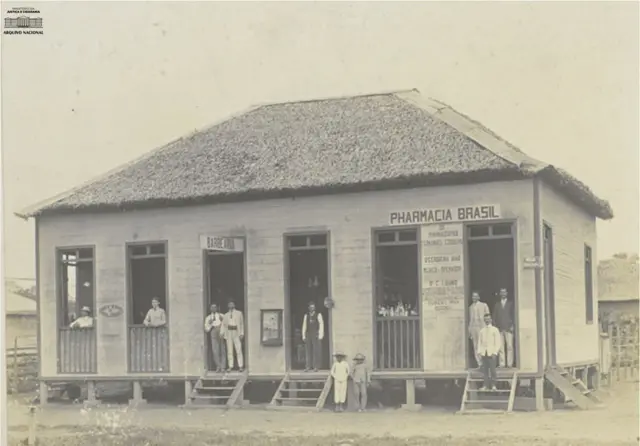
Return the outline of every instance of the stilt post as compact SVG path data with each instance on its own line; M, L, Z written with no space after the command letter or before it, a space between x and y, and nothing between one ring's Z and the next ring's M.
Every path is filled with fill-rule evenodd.
M405 381L406 391L406 403L402 405L402 409L414 411L421 409L421 405L415 403L415 379L408 379Z

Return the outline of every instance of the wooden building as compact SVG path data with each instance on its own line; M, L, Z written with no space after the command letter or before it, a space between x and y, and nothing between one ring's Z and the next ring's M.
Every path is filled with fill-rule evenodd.
M473 362L466 323L471 290L479 290L482 300L494 306L498 289L506 288L515 308L515 366L499 373L518 385L529 380L536 391L537 408L542 408L543 379L559 367L597 368L599 358L596 287L596 218L612 219L611 207L565 171L531 158L481 125L450 108L413 90L360 96L263 105L171 143L96 180L19 213L36 221L39 333L43 402L47 383L68 380L132 380L139 401L141 380L162 379L184 381L187 400L194 396L193 381L216 376L206 371L208 343L202 327L209 303L233 299L245 316L245 372L238 375L232 400L236 401L246 381L282 380L273 403L284 400L288 381L321 381L320 407L330 386L327 372L302 374L300 328L308 300L314 300L325 315L324 369L328 369L332 352L341 349L351 358L358 352L365 354L377 380L405 380L407 405L415 403L415 380L469 378ZM92 329L69 330L67 301L73 293L77 307L90 306L96 319ZM154 295L167 313L167 325L159 329L140 325ZM557 383L562 370L549 380Z

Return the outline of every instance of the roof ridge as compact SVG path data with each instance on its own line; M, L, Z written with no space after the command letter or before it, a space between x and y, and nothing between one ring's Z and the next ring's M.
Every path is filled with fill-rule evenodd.
M430 97L423 96L419 91L397 93L396 96L400 99L423 110L461 133L498 157L516 166L526 172L535 173L545 168L548 164L531 157L516 146L498 135L480 122L471 118L448 104Z
M419 92L418 88L409 88L405 89L384 90L375 92L352 94L348 94L332 96L310 98L304 99L295 99L283 101L268 101L260 103L253 105L257 108L280 105L293 104L328 101L335 100L346 99L361 98L375 96L388 96L402 93Z

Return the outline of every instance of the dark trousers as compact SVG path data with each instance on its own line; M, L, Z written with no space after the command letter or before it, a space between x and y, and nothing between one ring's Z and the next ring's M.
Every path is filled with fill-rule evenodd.
M484 355L482 358L482 368L484 376L484 382L483 386L488 389L492 388L495 384L496 376L496 355Z
M320 367L321 349L321 342L317 335L307 335L305 341L306 363L306 369L316 369Z

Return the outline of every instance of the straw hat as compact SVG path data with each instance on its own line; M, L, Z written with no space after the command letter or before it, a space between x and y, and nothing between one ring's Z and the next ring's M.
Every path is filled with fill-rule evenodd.
M357 353L354 358L354 360L358 360L361 361L365 360L365 356L361 353Z
M85 306L81 308L81 312L84 312L91 313L91 311L89 307L87 306Z
M339 351L335 352L333 356L336 357L346 357L346 353L345 355L342 351Z

